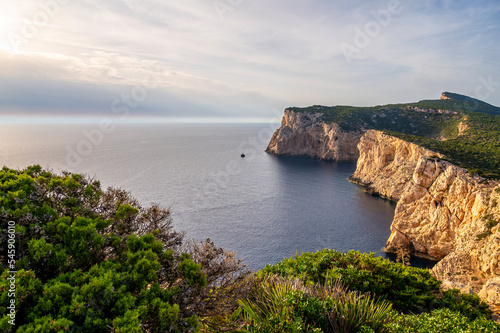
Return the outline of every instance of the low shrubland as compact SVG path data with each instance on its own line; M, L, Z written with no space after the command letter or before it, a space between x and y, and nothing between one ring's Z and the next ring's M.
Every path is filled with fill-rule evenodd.
M78 174L65 173L58 175L34 165L23 170L3 168L0 172L0 227L5 230L15 222L15 246L10 246L8 233L1 233L0 332L128 332L444 332L500 332L500 325L491 321L489 308L474 295L461 295L458 290L440 291L440 282L432 277L428 270L409 267L374 256L353 251L342 253L327 249L295 256L250 274L233 253L217 247L209 240L198 242L184 240L184 235L173 229L169 210L156 205L143 207L125 191L113 188L103 190L99 182ZM8 309L12 299L15 306L15 326L11 325L12 317ZM10 295L12 273L15 277L15 295ZM9 268L11 258L16 260Z

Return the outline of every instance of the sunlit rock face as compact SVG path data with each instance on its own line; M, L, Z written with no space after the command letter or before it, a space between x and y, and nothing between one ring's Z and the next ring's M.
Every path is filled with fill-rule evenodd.
M323 114L319 113L313 113L297 112L290 110L285 110L281 126L274 134L267 148L266 152L276 155L287 156L308 157L341 162L355 162L359 155L357 145L363 132L351 132L343 131L336 123L327 123L321 120Z
M414 254L441 260L432 270L434 275L444 281L451 281L464 284L478 293L489 280L500 276L500 234L498 221L500 221L500 187L498 182L484 179L441 159L445 156L378 131L369 130L363 135L358 146L360 153L356 170L351 179L368 187L373 192L397 201L395 216L391 228L391 235L386 245L386 251L395 252L401 247L410 248ZM495 300L496 280L487 291L482 293L491 302Z
M286 110L281 125L274 134L266 151L276 155L299 156L338 161L357 161L357 169L350 179L354 182L365 186L372 192L397 202L395 216L391 226L391 235L386 245L386 251L395 252L402 247L412 250L413 254L440 260L432 270L434 276L449 283L457 283L466 288L470 288L490 304L497 302L498 280L500 273L500 230L496 221L500 221L500 187L498 182L484 179L446 161L443 155L375 130L344 131L337 124L324 122L322 113L311 113Z

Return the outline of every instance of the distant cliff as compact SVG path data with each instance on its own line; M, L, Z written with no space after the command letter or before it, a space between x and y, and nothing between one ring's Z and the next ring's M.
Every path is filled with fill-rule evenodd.
M357 145L362 134L362 131L346 131L341 129L337 124L324 122L321 113L313 113L297 112L286 109L280 127L274 134L266 150L266 152L276 155L303 157L307 157L344 162L352 162L356 161L359 155Z
M301 156L339 161L357 161L357 168L350 180L367 187L370 191L398 202L391 228L391 235L386 245L386 251L395 252L400 248L407 248L414 254L440 260L432 271L434 275L444 281L450 281L468 286L489 303L500 305L500 233L498 221L500 221L500 187L498 182L472 175L466 170L446 161L444 155L376 130L362 128L357 131L346 131L339 124L326 120L321 112L298 112L286 109L281 126L274 134L267 149L269 153L278 155Z

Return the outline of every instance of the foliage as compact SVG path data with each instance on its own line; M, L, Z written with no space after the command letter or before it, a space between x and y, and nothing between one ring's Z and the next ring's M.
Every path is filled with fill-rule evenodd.
M326 314L328 320L326 332L357 332L362 329L369 330L373 332L387 332L385 325L391 320L390 313L392 306L391 302L383 301L376 301L367 294L361 294L357 292L347 292L337 298L332 298L332 304L331 308Z
M387 325L391 332L398 333L421 333L436 332L459 333L496 333L500 332L500 324L494 322L481 317L472 321L465 316L449 309L437 309L430 313L425 313L417 315L404 315L396 316L395 321Z
M314 331L314 326L310 323L306 323L307 315L301 317L300 313L307 308L313 308L317 313L321 311L322 305L318 299L305 300L304 289L300 281L287 280L283 279L275 279L272 277L259 282L252 291L251 295L247 298L239 301L241 308L237 311L240 312L244 322L242 329L243 332L305 332ZM311 304L306 303L311 300Z
M5 167L0 171L0 227L6 231L8 221L15 221L16 257L16 320L18 332L47 332L58 331L85 332L106 332L112 330L116 332L181 332L194 330L205 317L233 309L238 297L246 296L245 282L248 272L244 271L240 261L234 259L234 254L215 247L211 240L201 243L184 243L182 234L173 230L169 211L156 205L144 208L125 191L112 188L102 190L99 182L78 174L64 173L58 176L35 165L24 170L12 170ZM6 332L13 328L6 322L6 308L11 298L8 294L8 267L1 266L3 273L0 282L0 327ZM7 262L7 233L2 233L0 255L3 264Z
M388 331L385 326L391 319L391 304L385 301L377 301L368 295L349 291L338 282L327 286L319 284L305 284L301 280L271 276L257 279L257 283L248 297L239 301L241 306L228 320L240 323L236 331L243 332L355 332L361 331L382 333Z
M478 318L485 318L491 316L491 312L488 305L480 300L478 296L474 294L462 294L458 289L454 289L443 292L440 298L440 307L448 308L450 310L458 312L465 317L470 320L474 320Z
M302 254L265 268L251 277L232 253L216 247L209 239L203 242L185 242L182 234L173 230L170 212L156 205L144 208L125 191L112 188L102 190L99 182L82 175L67 173L56 175L36 165L22 170L12 170L5 167L0 171L0 227L5 231L9 221L15 221L16 255L16 297L16 332L187 332L196 330L210 332L421 332L450 327L478 332L495 332L499 327L486 319L491 313L477 296L461 294L455 290L442 293L439 289L440 282L431 277L428 270L409 267L367 254L351 251L343 254L330 250ZM6 309L10 301L7 259L8 233L1 233L0 332L11 332L15 329L9 324ZM417 316L399 315L391 310L392 305L399 312L426 312L438 307L447 309ZM490 228L496 223L490 216L485 216L485 227Z
M340 253L333 250L326 249L313 253L305 253L292 257L272 266L268 265L261 271L265 274L279 274L283 276L292 276L316 283L339 278L349 289L364 292L369 292L376 296L393 303L395 309L407 312L420 312L432 309L437 302L436 294L438 293L440 282L432 277L428 270L411 267L406 267L397 263L392 263L380 257L376 257L372 254L365 254L354 251L350 251L346 253Z
M428 108L441 109L456 111L460 111L475 112L496 115L500 115L500 108L476 99L467 96L450 93L447 93L448 97L451 97L451 99L440 100L423 100L416 103L412 103L411 105Z
M451 122L455 122L462 117L458 114L452 114L430 113L418 112L408 109L408 105L404 104L391 105L368 107L339 106L330 107L316 106L305 108L289 108L289 110L300 112L322 113L325 121L338 123L341 128L347 131L358 131L362 129L368 129L391 130L421 136L426 136L430 137L439 135L446 125Z
M500 116L477 113L468 113L466 122L469 130L459 136L453 137L443 141L433 139L426 137L407 134L395 131L387 131L388 134L398 137L404 140L412 142L438 152L445 154L451 162L467 169L472 173L476 173L483 177L496 178L500 178Z
M380 299L391 302L396 310L407 313L413 313L428 312L435 308L448 307L461 312L472 319L482 316L490 318L491 314L486 304L480 301L478 296L464 295L452 292L442 293L439 289L441 282L431 276L429 270L405 266L373 255L350 251L346 253L340 253L333 250L326 249L313 253L304 253L282 261L275 265L268 265L262 271L262 275L275 274L288 277L295 277L313 283L324 283L332 279L338 279L350 289L365 293L369 293Z

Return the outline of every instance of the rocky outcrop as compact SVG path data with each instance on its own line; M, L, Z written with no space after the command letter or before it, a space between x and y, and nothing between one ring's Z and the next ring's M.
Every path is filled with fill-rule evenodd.
M441 155L416 145L385 134L379 131L369 130L361 137L358 147L360 154L355 172L350 178L351 181L366 186L369 190L393 201L398 201L411 178L421 156Z
M395 215L391 228L391 235L386 246L386 251L395 252L401 247L410 249L414 254L440 260L431 272L441 280L459 284L472 289L490 303L497 302L498 281L496 279L500 274L500 234L498 221L500 221L500 188L497 182L487 180L443 160L442 155L394 137L386 135L378 131L370 130L360 139L359 148L360 154L356 171L351 178L357 182L367 186L374 192L397 201Z
M441 291L446 291L454 289L458 289L461 293L466 294L474 294L473 290L468 286L462 283L450 281L443 281L440 287Z
M448 114L458 115L459 114L458 112L444 109L439 109L427 108L412 106L408 106L404 109L415 111L417 112L428 113Z
M479 296L486 300L489 303L496 304L500 305L500 277L496 277L496 278L489 279L483 287L479 294Z
M468 117L466 116L458 125L458 135L461 136L465 134L470 128L467 122L468 121Z
M500 307L500 229L500 185L496 182L487 180L443 160L443 155L375 130L352 132L343 131L337 124L323 122L321 113L311 113L286 110L280 128L275 132L267 149L270 154L310 157L338 161L357 161L357 169L350 180L365 186L372 192L397 202L394 220L391 226L391 235L386 245L386 251L395 252L401 248L408 249L417 255L440 261L432 270L434 276L445 282L447 286L460 286L460 289L477 293L490 304Z
M386 246L389 251L395 251L402 241L409 240L411 245L415 252L425 254L440 260L457 248L460 237L467 232L467 228L476 227L477 222L485 213L488 203L488 186L482 183L483 180L478 177L474 178L468 175L467 171L442 160L430 158L424 155L417 160L417 164L412 176L402 194L397 206L393 223L390 230L394 233L398 232L407 236L404 240L399 237L393 237Z
M441 100L454 99L449 95L451 94L447 92L443 92L440 97Z
M266 152L276 155L286 156L307 157L344 162L352 162L356 161L359 155L357 145L363 132L350 132L342 130L337 124L322 121L323 113L316 113L298 112L286 109L282 121L281 126L274 134L266 150Z

